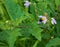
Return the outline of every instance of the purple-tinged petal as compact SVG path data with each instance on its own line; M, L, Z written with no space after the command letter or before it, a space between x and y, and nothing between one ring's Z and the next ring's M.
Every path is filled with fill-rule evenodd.
M29 7L30 3L29 1L25 1L24 5L25 7Z
M53 25L58 23L56 21L54 18L50 18L52 19L51 22Z

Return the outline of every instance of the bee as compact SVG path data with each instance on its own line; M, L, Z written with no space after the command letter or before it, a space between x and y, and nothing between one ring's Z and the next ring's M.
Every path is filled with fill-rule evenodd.
M39 25L41 22L45 24L47 21L47 20L46 16L41 16L43 15L39 16L38 23Z
M45 20L45 18L41 17L43 18L39 18L40 23L41 22Z

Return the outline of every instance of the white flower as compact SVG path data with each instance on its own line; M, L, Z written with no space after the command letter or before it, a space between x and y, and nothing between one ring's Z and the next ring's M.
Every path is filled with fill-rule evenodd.
M45 20L41 21L45 24L46 24L47 20L45 17Z
M41 22L39 20L38 23L41 23L42 21L42 23L46 24L47 20L46 16L44 16L40 15L39 18L40 20L41 18Z
M29 1L25 1L24 5L25 7L29 7L30 3Z
M56 24L57 24L55 19L54 18L50 18L52 19L51 22L53 25Z

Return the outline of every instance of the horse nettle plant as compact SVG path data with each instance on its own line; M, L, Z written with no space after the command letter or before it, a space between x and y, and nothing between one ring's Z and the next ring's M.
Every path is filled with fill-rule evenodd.
M0 0L0 47L60 47L60 14L59 11L60 13L59 7L60 9L60 0Z

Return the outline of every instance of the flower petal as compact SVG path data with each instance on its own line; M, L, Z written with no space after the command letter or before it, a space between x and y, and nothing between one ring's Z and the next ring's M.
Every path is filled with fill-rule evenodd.
M27 7L29 7L30 3L29 1L25 1L25 2L24 6Z
M58 23L56 21L54 18L50 18L52 19L51 22L53 25Z

